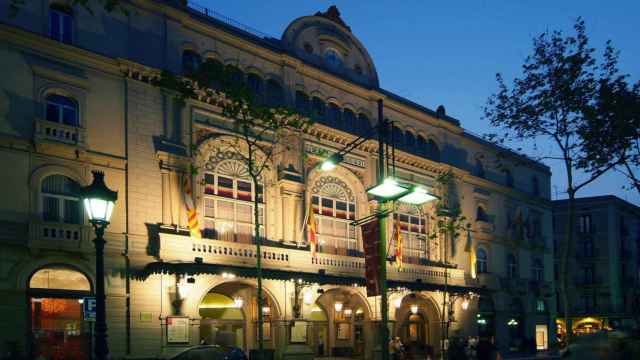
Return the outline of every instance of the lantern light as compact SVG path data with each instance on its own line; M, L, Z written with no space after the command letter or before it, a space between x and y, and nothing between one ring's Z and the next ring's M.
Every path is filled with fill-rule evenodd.
M464 298L461 304L462 309L466 311L469 307L470 302L468 298Z
M337 312L341 312L343 308L343 303L341 302L336 302L334 305L335 311Z
M410 189L399 184L396 180L390 177L384 179L382 183L375 186L367 190L367 194L368 193L377 197L389 200L390 199L396 199L405 195L410 192Z
M338 166L336 165L344 160L344 156L338 153L335 153L323 161L320 167L321 170L326 172L334 170L334 169Z
M115 202L117 199L117 192L110 190L106 185L104 181L104 173L99 171L93 171L93 182L89 185L81 189L81 193L84 205L90 222L95 225L104 225L108 224L112 214Z
M411 305L410 309L412 314L414 314L414 315L418 313L418 305L414 305L416 304L412 305Z
M304 304L309 305L311 305L313 302L313 291L312 293L311 289L306 289L303 295L303 300Z
M400 198L399 201L409 204L416 205L420 205L438 199L435 195L430 194L426 189L420 186L415 186L410 193L407 194Z
M399 309L401 307L402 301L402 297L399 297L394 300L394 305L396 309Z
M242 307L244 303L243 298L242 298L238 296L234 298L234 307L237 308L242 308Z

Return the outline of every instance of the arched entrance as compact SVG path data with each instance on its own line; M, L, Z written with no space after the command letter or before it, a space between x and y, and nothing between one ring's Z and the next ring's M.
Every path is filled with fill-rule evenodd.
M216 344L232 346L236 346L248 353L251 349L257 348L257 316L258 312L257 305L257 289L252 285L242 282L226 282L211 289L203 298L198 308L201 319L200 324L200 333L201 341L208 344ZM274 348L277 328L273 322L281 317L273 299L269 294L264 293L265 300L263 308L264 319L263 328L264 348Z
M30 336L29 343L32 358L55 359L77 359L82 360L91 358L91 321L84 321L83 310L83 304L84 298L92 294L91 282L83 273L69 266L63 265L48 265L34 272L29 278L27 294L30 311L29 310Z
M322 334L325 330L319 328L319 334L318 338L324 341L324 356L349 357L360 357L365 355L366 350L366 339L371 326L366 326L370 318L370 313L366 302L362 296L352 289L348 288L334 288L323 292L321 296L316 300L316 306L323 311L328 320L324 339L322 339Z
M399 337L402 343L409 353L413 354L414 357L422 357L430 354L432 357L438 349L438 345L440 340L440 322L437 309L432 300L421 294L411 293L395 301L394 305L396 309L396 313L395 336Z

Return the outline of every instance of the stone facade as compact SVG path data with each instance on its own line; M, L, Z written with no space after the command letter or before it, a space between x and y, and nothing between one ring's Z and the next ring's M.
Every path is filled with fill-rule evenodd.
M368 216L374 204L364 191L376 182L377 142L370 139L354 150L334 172L325 175L315 167L324 151L335 152L377 123L377 100L384 100L384 116L395 121L397 176L406 182L432 187L437 176L451 170L462 211L471 227L454 244L425 236L433 230L434 205L405 210L425 233L410 234L413 258L401 270L389 264L389 280L399 285L390 294L391 333L412 344L416 352L439 351L443 320L452 319L450 336L495 335L501 349L517 348L538 336L541 349L555 340L551 234L550 172L547 167L505 149L498 148L469 133L441 108L434 112L380 88L374 63L363 46L334 10L294 20L280 39L263 37L221 21L212 12L179 6L176 1L133 1L131 15L65 8L65 2L28 1L14 18L0 15L0 67L11 70L0 77L0 162L6 170L1 173L0 238L0 314L0 351L14 348L35 355L48 334L40 320L50 299L80 299L91 294L91 288L53 287L34 282L44 270L51 276L75 270L94 283L93 233L69 187L89 184L92 170L104 171L107 185L120 193L107 234L107 309L110 349L115 357L169 354L200 341L215 341L215 331L231 333L236 344L246 350L255 349L255 246L247 239L243 215L247 205L241 201L242 169L233 168L233 155L221 151L220 139L233 135L231 123L220 115L220 109L196 98L178 108L171 93L150 85L148 79L165 69L179 74L188 59L209 58L237 67L245 77L258 75L268 89L280 89L283 103L294 108L304 96L323 105L324 115L314 114L318 123L273 164L262 180L263 262L267 274L264 284L269 310L270 329L266 344L281 358L296 345L292 338L292 320L307 326L306 350L312 353L374 356L376 334L374 325L380 318L380 297L366 297L361 235L344 220ZM330 199L333 215L320 215L322 244L317 258L309 251L304 222L310 202ZM204 236L202 240L189 237L182 184L192 162L207 170L193 176L194 198ZM74 327L58 331L58 341L81 341L90 326L85 322L72 322ZM178 318L188 317L187 342L173 342ZM445 278L449 289L458 295L450 314L442 308ZM231 201L220 196L226 185L220 175L233 180ZM462 310L462 295L475 292L468 310ZM202 268L196 274L184 269L185 264ZM249 196L257 196L257 187L249 185Z

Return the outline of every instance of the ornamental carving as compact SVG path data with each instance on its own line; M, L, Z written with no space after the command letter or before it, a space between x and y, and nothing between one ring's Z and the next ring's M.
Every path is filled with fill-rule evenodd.
M312 188L312 193L340 200L343 200L351 202L355 202L355 198L351 190L344 181L336 177L332 176L323 176L317 180L314 184Z

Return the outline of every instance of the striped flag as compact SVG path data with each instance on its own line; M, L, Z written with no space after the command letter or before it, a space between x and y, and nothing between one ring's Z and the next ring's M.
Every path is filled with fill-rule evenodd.
M317 243L318 245L316 224L314 211L312 202L310 202L309 206L307 222L308 240L311 249L312 255L315 258L317 254Z
M400 219L399 216L395 221L394 231L395 249L395 262L399 269L402 269L403 264L402 263L403 258L402 245L402 239Z
M185 204L187 210L188 220L188 225L190 232L191 237L193 237L197 239L201 239L201 235L196 208L193 201L193 196L191 188L191 181L190 176L186 175L183 178L183 192Z

